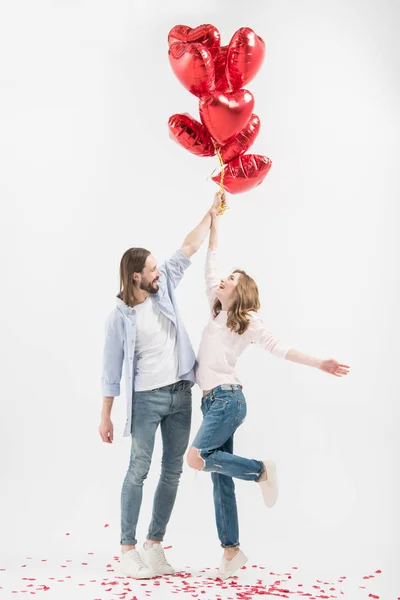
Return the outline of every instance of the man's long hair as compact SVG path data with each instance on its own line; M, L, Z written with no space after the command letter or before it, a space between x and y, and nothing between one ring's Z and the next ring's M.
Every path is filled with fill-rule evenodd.
M129 306L133 306L135 301L134 291L133 274L136 273L142 273L148 256L151 255L149 251L143 248L130 248L122 256L120 264L120 292L119 296L123 301L123 302Z

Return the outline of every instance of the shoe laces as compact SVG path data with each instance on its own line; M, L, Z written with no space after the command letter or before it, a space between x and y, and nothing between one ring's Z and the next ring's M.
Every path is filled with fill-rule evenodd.
M147 568L147 567L140 554L138 551L135 551L131 553L129 557L130 559L137 567L142 568Z
M160 565L166 565L170 566L166 559L165 555L164 550L161 544L153 544L153 551L154 551L157 562Z

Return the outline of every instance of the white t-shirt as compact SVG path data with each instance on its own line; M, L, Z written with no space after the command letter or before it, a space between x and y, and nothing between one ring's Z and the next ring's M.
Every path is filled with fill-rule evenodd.
M241 335L230 330L226 325L227 317L227 311L222 311L214 319L213 314L203 332L197 359L198 363L196 374L196 382L202 390L210 390L219 385L226 384L241 384L236 375L236 364L239 357L247 346L253 343L257 343L275 356L284 358L290 348L283 345L273 334L269 332L256 312L250 312L249 317L249 328ZM215 300L215 292L220 282L217 272L216 263L216 250L209 250L207 255L205 275L206 279L206 289L211 308Z
M165 386L177 382L179 378L178 348L176 338L176 329L172 321L162 313L149 295L144 302L135 306L136 318L136 337L135 352L136 358L135 391L145 391Z

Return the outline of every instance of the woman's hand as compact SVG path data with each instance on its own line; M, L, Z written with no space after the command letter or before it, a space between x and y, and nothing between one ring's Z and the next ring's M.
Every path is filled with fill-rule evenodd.
M329 374L331 374L337 377L341 377L347 375L350 369L351 368L347 365L342 364L333 359L326 360L322 360L319 365L319 369Z
M322 360L307 354L301 352L293 348L290 348L286 355L286 359L296 363L320 369L320 370L338 377L341 377L348 374L350 367L340 363L334 359Z

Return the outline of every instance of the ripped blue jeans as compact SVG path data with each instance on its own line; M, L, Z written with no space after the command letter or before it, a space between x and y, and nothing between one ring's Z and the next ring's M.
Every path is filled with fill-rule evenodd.
M216 522L219 537L222 547L239 546L239 534L238 517L234 483L233 477L249 481L258 481L264 470L263 462L258 460L244 458L233 454L233 441L234 433L244 420L247 411L246 402L241 386L227 384L217 386L202 398L201 408L203 415L203 421L192 443L192 447L197 448L204 463L203 471L211 472L212 479Z

